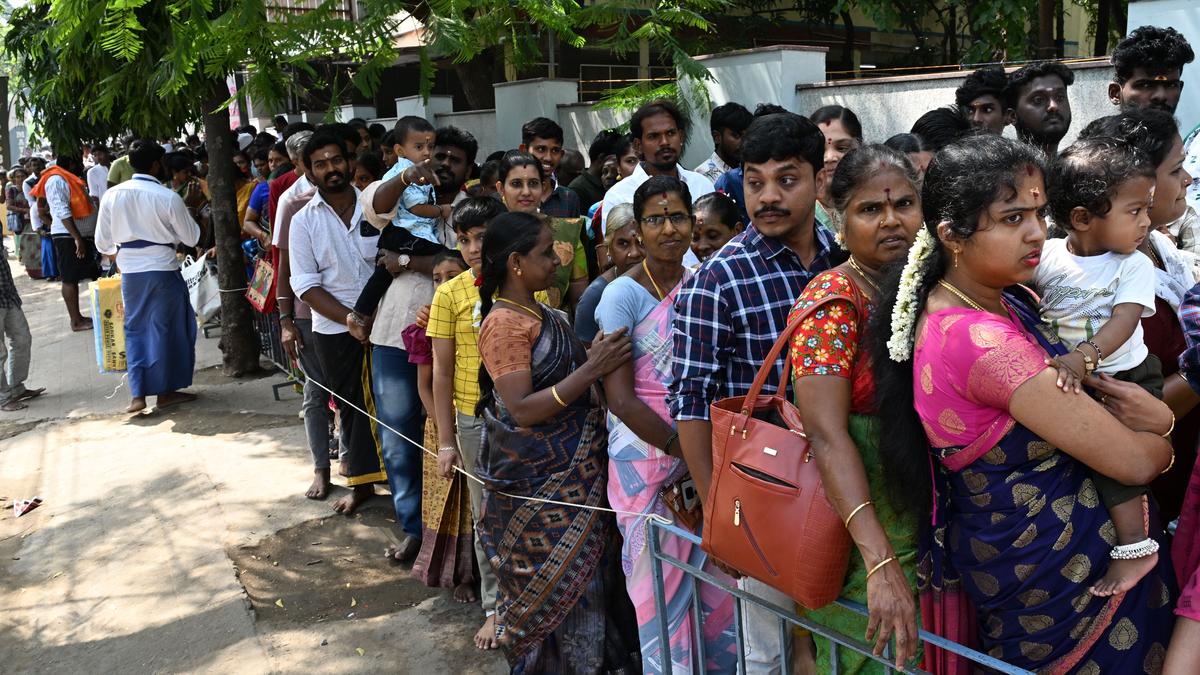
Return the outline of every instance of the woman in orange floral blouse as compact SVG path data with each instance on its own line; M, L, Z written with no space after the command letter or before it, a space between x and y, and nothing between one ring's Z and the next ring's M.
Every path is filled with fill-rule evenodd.
M808 315L792 339L791 351L795 396L830 502L847 524L858 551L851 559L841 596L868 605L869 619L835 604L808 613L808 617L843 634L873 642L877 656L894 634L897 644L897 666L919 659L915 574L918 514L904 511L890 499L879 457L873 381L864 334L870 314L878 298L881 267L904 259L923 221L914 168L903 154L879 144L855 149L840 162L828 191L844 224L843 235L851 257L846 263L814 277L798 300L788 320ZM844 649L839 651L839 673L883 672L883 665ZM816 637L817 672L832 672L830 642Z

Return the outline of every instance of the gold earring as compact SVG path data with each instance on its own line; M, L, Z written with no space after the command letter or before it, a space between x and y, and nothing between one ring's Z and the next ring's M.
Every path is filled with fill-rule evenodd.
M522 276L523 272L522 272L521 268L517 267L519 268L515 268L515 272L518 277Z
M954 257L954 267L957 268L958 266L958 259L959 251L955 250L953 253Z

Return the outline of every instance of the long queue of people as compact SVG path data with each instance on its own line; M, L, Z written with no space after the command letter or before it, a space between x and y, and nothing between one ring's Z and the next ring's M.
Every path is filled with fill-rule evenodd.
M1173 117L1193 50L1175 30L1142 26L1116 47L1108 93L1115 107L1059 149L1071 125L1072 71L1053 61L975 71L959 87L954 104L930 110L907 132L870 143L851 109L829 105L802 117L773 103L721 105L711 115L712 156L693 171L679 165L691 120L671 100L650 101L631 115L628 133L601 132L584 155L565 148L563 129L545 117L524 124L521 146L477 161L478 142L462 129L404 116L391 131L355 124L278 124L279 138L240 132L236 187L247 261L270 262L283 345L305 377L302 411L315 478L304 494L350 515L387 483L398 528L385 560L412 564L413 576L483 610L476 646L503 650L513 673L690 672L778 672L786 661L814 672L881 672L883 664L805 633L782 643L776 616L720 590L664 569L666 614L658 613L648 536L667 554L882 652L890 641L895 665L946 673L972 672L970 664L917 638L923 629L1036 672L1195 672L1200 666L1200 292L1192 174L1200 148ZM132 409L188 401L196 331L175 252L212 246L197 158L154 141L136 141L122 159L128 172L95 201L97 223L80 256L72 210L87 187L69 179L28 200L66 228L68 263L111 255L122 272ZM727 463L728 439L713 410L757 389L780 392L799 418L760 420L791 429L819 475L823 503L848 551L822 583L868 609L866 617L835 603L805 608L788 591L792 580L755 576L707 552L742 546L768 568L794 569L779 550L824 550L836 541L798 541L807 524L765 516L747 494L727 504L713 498L723 471L785 488L784 479ZM646 524L656 516L700 535L714 518L728 518L744 537L701 547ZM800 463L790 446L755 450ZM12 400L26 394L21 382L0 381ZM17 243L23 264L35 260L33 242ZM333 466L349 489L334 488Z
M746 540L711 547L748 546L769 569L783 541L807 524L765 520L748 496L726 505L713 499L714 469L754 473L715 460L713 405L766 385L793 401L827 501L853 545L833 580L837 594L868 606L867 617L837 605L796 608L807 618L882 650L893 641L895 666L968 673L969 663L917 639L922 628L1035 672L1193 672L1197 666L1200 475L1195 474L1200 379L1200 317L1185 141L1173 116L1191 47L1173 30L1142 27L1114 53L1113 114L1091 122L1066 149L1058 147L1070 127L1071 71L1054 62L973 73L958 91L956 105L932 111L887 143L866 143L854 112L832 105L802 117L772 104L720 106L712 114L713 157L692 172L678 165L690 120L671 101L652 101L631 115L629 139L602 134L590 150L591 166L564 186L562 129L546 118L526 123L521 146L483 164L477 184L465 184L476 149L461 131L403 117L392 132L396 163L359 192L350 145L334 128L317 129L297 146L305 184L284 194L273 229L284 259L278 294L285 327L309 304L312 334L293 338L319 402L331 393L339 415L341 463L351 490L335 507L350 513L387 480L403 535L387 559L413 562L415 575L485 609L476 645L502 648L514 672L733 672L742 657L749 672L775 672L786 659L823 673L834 669L829 641L802 634L781 645L774 614L747 604L738 622L730 594L665 571L666 615L657 612L648 536L666 552L773 604L796 607L786 579L755 578L666 531L647 528L654 515L701 533L706 519L730 517ZM837 654L839 672L872 672L883 665L843 648ZM316 442L314 498L330 490ZM767 359L783 340L784 359Z

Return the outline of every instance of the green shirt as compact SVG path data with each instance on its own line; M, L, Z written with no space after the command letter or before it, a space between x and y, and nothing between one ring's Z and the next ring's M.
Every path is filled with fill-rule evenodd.
M111 163L107 179L108 183L115 185L131 179L134 173L133 167L131 165L127 154L118 158Z

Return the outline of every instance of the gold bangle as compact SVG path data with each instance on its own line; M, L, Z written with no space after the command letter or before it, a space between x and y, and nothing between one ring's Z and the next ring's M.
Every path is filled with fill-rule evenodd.
M1160 435L1164 438L1169 438L1171 434L1172 434L1176 424L1176 417L1172 411L1172 421L1169 430L1165 433Z
M844 523L845 527L848 529L851 521L862 509L873 504L872 500L867 500L853 509L849 515L845 518Z
M895 556L889 556L877 564L868 571L866 577L869 581L870 576L880 569L886 564L895 560Z
M568 404L560 397L556 390L556 385L553 385L550 389L552 395L557 402L561 407L566 408Z
M1161 475L1166 473L1172 469L1175 462L1175 453L1172 447L1171 458L1169 464L1160 474Z

